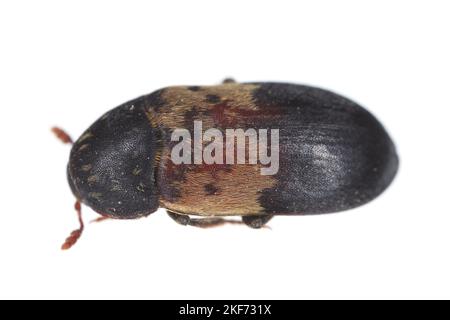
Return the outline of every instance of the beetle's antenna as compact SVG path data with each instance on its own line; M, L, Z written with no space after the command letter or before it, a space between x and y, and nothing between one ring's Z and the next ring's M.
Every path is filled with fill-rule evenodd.
M84 229L84 223L82 218L81 209L81 204L78 199L75 203L75 209L77 213L80 226L77 230L72 231L69 237L65 241L61 248L63 250L67 250L71 248L78 240L81 236ZM73 140L63 129L56 127L52 127L51 131L52 131L59 140L66 144L73 144Z
M51 130L59 140L66 144L73 144L73 141L71 137L62 129L57 127L53 127Z
M67 250L71 248L78 240L81 236L84 229L84 225L81 212L81 205L80 201L77 200L75 203L75 209L77 213L80 226L79 229L72 231L70 235L65 241L61 248L63 250Z

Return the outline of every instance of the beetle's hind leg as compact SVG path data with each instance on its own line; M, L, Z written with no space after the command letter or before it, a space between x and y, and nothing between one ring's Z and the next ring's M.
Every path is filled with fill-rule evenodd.
M226 219L216 217L200 218L191 218L190 216L186 215L179 214L171 211L167 211L168 215L176 222L181 225L188 226L186 225L202 228L208 228L221 226L225 224L243 224L244 222L236 220Z
M265 227L266 227L267 222L269 222L273 217L273 215L252 215L248 216L242 216L242 221L248 226L254 229L259 229Z

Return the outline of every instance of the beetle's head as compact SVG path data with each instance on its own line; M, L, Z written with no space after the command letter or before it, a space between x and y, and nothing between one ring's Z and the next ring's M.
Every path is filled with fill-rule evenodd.
M129 219L147 215L155 211L158 207L158 192L155 180L155 156L157 152L157 131L151 126L144 109L143 98L140 98L115 108L96 121L73 145L68 166L68 180L74 195L81 201L97 212L110 217L116 218Z

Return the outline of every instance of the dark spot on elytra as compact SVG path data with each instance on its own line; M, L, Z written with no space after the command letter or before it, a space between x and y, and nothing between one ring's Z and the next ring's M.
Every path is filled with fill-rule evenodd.
M202 88L199 86L190 86L186 88L188 89L188 90L196 92L200 90Z
M209 112L211 116L214 121L214 123L219 125L219 124L225 127L233 127L231 124L227 123L225 123L225 109L227 108L227 104L225 101L224 103L216 104L213 109L209 111Z
M219 103L221 100L219 96L213 94L209 94L205 96L206 100L207 101L211 103Z
M188 121L190 122L197 118L199 115L199 113L196 106L192 106L191 108L184 113L184 118Z
M166 106L166 103L162 96L165 90L166 89L161 89L141 98L143 103L144 103L144 109L147 110L153 110L157 112L162 108Z
M216 194L219 190L214 184L210 183L211 184L206 184L204 187L204 189L207 195L212 195Z
M163 181L167 181L167 183L160 184L160 189L161 194L164 194L166 199L170 201L175 201L182 196L182 194L179 188L180 184L186 183L185 173L188 169L187 166L182 166L176 165L170 160L165 163L166 170L161 170L158 176L158 180Z

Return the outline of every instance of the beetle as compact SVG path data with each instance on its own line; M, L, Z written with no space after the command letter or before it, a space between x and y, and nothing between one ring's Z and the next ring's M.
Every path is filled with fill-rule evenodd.
M303 215L339 212L363 205L376 197L389 186L397 172L399 163L395 147L387 132L373 115L353 101L326 90L309 86L285 83L262 82L258 83L237 83L228 79L219 85L207 86L176 86L164 88L125 103L108 112L90 126L73 144L67 169L67 175L70 187L77 200L75 206L81 226L69 236L62 248L67 250L79 239L84 227L81 212L81 202L106 218L133 219L148 216L160 207L165 208L173 219L180 224L207 228L227 223L242 223L254 228L262 228L274 215ZM204 125L223 131L230 128L278 129L278 171L270 176L261 174L262 163L225 164L221 163L174 163L171 151L179 141L173 141L173 132L180 128L195 135L194 121L201 121ZM64 142L72 144L72 139L61 129L53 128L53 132ZM225 216L241 216L241 221L224 218Z

